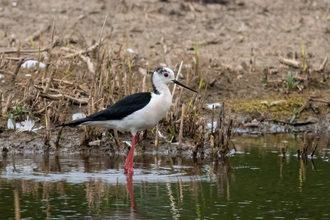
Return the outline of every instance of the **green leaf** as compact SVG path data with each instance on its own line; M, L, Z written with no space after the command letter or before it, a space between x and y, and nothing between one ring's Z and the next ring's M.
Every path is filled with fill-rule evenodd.
M32 35L30 39L30 40L32 48L34 47L34 43Z
M298 113L297 109L295 107L293 111L295 115Z
M297 115L293 115L291 118L290 123L291 123L295 120L296 116Z
M13 124L15 129L16 129L16 123L15 118L11 118Z
M198 45L195 45L194 47L194 51L198 56L199 51L198 50Z
M199 88L200 90L202 85L203 80L203 76L200 81Z
M287 77L287 82L289 89L292 89L292 75L290 71L289 70Z
M173 135L173 130L171 126L168 126L168 129L171 135Z
M299 80L298 82L294 82L292 87L294 88L299 84Z

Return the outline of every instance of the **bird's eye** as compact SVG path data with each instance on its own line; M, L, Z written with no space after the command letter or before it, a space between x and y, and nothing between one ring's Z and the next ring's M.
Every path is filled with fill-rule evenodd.
M168 77L168 74L166 73L163 75L166 77Z

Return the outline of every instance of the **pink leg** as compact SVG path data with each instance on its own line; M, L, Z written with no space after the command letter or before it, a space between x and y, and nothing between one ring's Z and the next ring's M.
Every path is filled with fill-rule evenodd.
M133 162L134 154L135 143L137 139L137 134L135 135L133 135L132 140L132 146L126 160L124 168L124 173L127 174L128 172L132 174L134 174L133 166Z

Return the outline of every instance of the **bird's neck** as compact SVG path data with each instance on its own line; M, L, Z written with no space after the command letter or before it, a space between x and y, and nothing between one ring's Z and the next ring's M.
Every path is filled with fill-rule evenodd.
M155 82L152 83L152 84L154 92L157 95L171 95L170 91L167 85L163 83Z

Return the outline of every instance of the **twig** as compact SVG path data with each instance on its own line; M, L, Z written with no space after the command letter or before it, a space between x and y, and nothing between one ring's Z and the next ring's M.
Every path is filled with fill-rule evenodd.
M23 59L19 61L18 60L17 65L14 71L14 75L13 76L12 75L13 79L15 79L20 69L22 64L23 64L24 60L25 59Z
M254 54L254 49L252 46L251 51L251 55L250 64L250 68L249 69L250 73L255 71L255 62L256 58Z
M69 58L81 55L88 53L92 51L98 47L100 43L98 41L97 43L88 48L87 50L83 51L79 51L75 53L64 56L64 58Z
M41 114L42 113L55 102L53 101L46 106L40 110L34 113L38 114Z
M92 61L91 61L90 57L86 57L86 61L88 69L94 76L95 73L94 66Z
M55 142L54 148L57 149L61 148L60 147L59 143L62 132L62 131L64 127L62 126L58 134L57 138Z
M49 147L50 135L51 137L50 132L50 119L49 114L46 103L46 99L44 99L45 113L46 129L45 141L44 142L45 146Z
M35 31L33 34L24 39L24 42L29 42L32 40L30 39L37 40L41 33L47 32L51 27L51 25L46 26L43 30L41 30Z
M101 44L103 31L105 26L105 24L107 20L109 14L107 14L104 19L103 24L101 31L99 40L99 44ZM99 46L97 49L97 60L99 60L100 48Z
M72 86L74 85L74 81L67 81L59 79L53 79L54 82L58 82L60 85L62 83Z
M182 110L181 121L180 125L179 138L179 144L178 146L180 150L182 146L183 132L183 124L185 112L185 104L182 104Z
M108 15L109 14L107 14L104 20L100 35L99 39L99 43L101 43L102 36L103 32L106 22Z
M168 67L172 68L172 65L171 60L169 54L170 56L168 49L167 51L167 46L164 42L163 44L163 48L164 52L165 61Z
M269 69L268 67L268 73L271 74L277 74L278 72L278 70L276 69Z
M11 60L18 61L22 59L22 57L4 57L1 59L7 60ZM6 62L4 65L0 67L1 70L6 64L7 66L7 64ZM25 60L29 60L31 58L24 58Z
M58 38L54 43L48 45L39 50L20 50L20 53L37 53L46 51L55 47L60 41ZM17 49L13 50L8 50L0 51L0 53L6 53L4 54L11 53L17 53Z
M210 135L210 144L212 148L215 146L214 143L214 136L212 135Z
M79 106L79 104L83 105L88 104L88 99L79 99L72 97L68 95L60 94L50 94L40 93L40 96L44 98L50 98L48 99L58 100L64 98L68 100L73 102L74 104L78 104Z
M213 126L214 118L214 105L212 105L212 112L211 125L211 135L213 135L214 131L214 124Z
M87 93L85 91L77 89L76 89L72 92L79 92L75 95L79 95L78 96L74 98L76 98L80 95L82 94L87 95ZM57 89L49 88L48 91L50 91L58 93L62 93L64 91ZM34 85L35 88L39 90L43 90L42 91L44 90L44 87L38 85Z
M159 142L158 138L159 140L159 134L158 136L159 130L159 126L157 123L156 127L156 131L155 142L155 147L158 147Z
M120 140L118 135L118 131L115 129L114 128L114 133L116 145L117 145L118 149L121 149L122 147L120 143Z
M146 79L146 75L144 75L142 83L142 92L145 92L145 87Z
M194 21L196 18L196 11L192 4L190 3L192 2L188 2L188 6L189 4L190 9L193 13L194 17Z
M5 115L7 111L7 110L9 107L11 99L14 97L14 94L10 94L7 99L6 105L5 106L2 110L2 115Z
M234 144L231 139L227 140L230 141L231 145L232 144L234 150L237 151L237 150Z
M57 67L50 75L48 79L47 83L43 91L43 93L47 93L49 89L51 83L53 79L53 77L57 70Z
M8 75L14 76L14 73L10 71L2 70L0 68L0 73Z
M298 61L284 58L280 56L279 58L279 62L292 67L298 68L302 68L302 64Z
M53 20L52 29L51 42L53 43L55 31L55 22L54 17L53 15Z
M328 61L328 57L325 57L325 58L319 68L315 69L316 72L323 72L323 70L324 70L326 65Z
M313 155L314 155L316 150L318 146L317 142L316 145L314 141L313 143L314 147L312 153L311 152L311 157L313 157Z
M318 102L322 102L327 104L330 105L330 101L325 100L321 99L310 98L310 101Z
M62 48L60 50L65 52L72 53L77 53L82 52L82 50L78 50L73 48L64 47L60 47Z
M176 78L176 80L178 80L181 70L183 62L182 60L181 62ZM173 97L176 87L176 85L175 83L172 91L172 97Z

